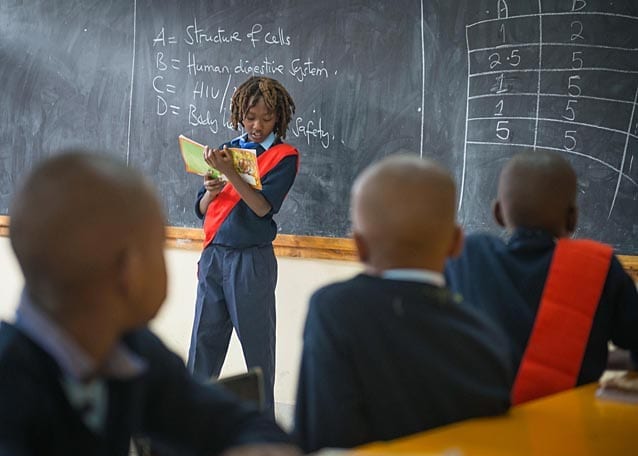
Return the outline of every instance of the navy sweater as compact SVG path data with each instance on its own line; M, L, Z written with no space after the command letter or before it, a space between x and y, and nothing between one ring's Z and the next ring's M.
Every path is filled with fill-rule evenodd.
M295 416L295 432L303 449L310 451L323 447L349 447L376 440L387 440L472 417L502 413L509 408L509 391L513 380L511 367L507 355L504 335L489 321L473 310L460 305L448 290L423 283L383 279L360 274L353 279L322 288L312 296L304 334L304 343Z
M451 289L461 294L465 302L490 316L506 333L509 339L510 355L517 370L531 333L556 244L550 233L537 230L518 229L507 242L491 235L477 234L467 236L462 256L449 262L446 268L446 278ZM577 383L584 384L598 380L606 366L609 341L625 349L633 350L635 355L638 350L638 296L635 285L615 257L613 257L592 326Z
M216 454L233 445L266 441L285 442L289 439L273 422L259 414L256 410L243 406L218 387L201 385L192 380L179 357L171 352L149 331L143 329L125 337L125 344L148 363L148 368L143 375L131 380L108 381L109 404L104 435L96 435L87 428L81 418L69 403L60 384L60 369L50 356L12 325L3 322L0 326L0 456L46 455L51 456L88 455L123 456L128 454L131 435L147 436L162 446L173 449L180 454Z

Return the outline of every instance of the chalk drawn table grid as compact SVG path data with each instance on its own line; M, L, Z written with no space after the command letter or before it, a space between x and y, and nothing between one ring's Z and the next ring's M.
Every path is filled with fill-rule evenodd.
M638 115L636 108L638 97L638 38L635 33L630 43L613 33L614 28L628 24L638 31L638 17L602 11L590 11L585 0L573 0L570 11L547 11L543 9L543 1L539 0L536 11L519 13L510 9L506 0L499 0L493 17L467 24L465 32L468 68L465 134L459 203L460 208L473 189L468 166L473 156L504 149L510 153L542 149L557 151L592 162L608 171L612 177L605 176L611 188L606 216L611 219L622 186L627 186L635 195L638 184L633 168L638 136ZM599 118L591 113L610 111L623 115ZM610 33L594 33L594 25L602 22ZM534 36L529 35L530 28L535 31Z

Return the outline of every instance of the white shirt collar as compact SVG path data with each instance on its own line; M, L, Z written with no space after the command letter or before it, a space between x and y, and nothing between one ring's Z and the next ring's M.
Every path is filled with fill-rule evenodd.
M272 132L260 143L259 144L265 149L263 150L268 150L276 140L276 136L275 136L274 132ZM247 137L247 133L245 133L233 139L233 141L237 140L241 138L245 140Z
M27 291L25 289L22 293L16 315L15 325L25 334L52 357L65 374L79 381L90 378L96 374L98 367L93 359L53 320L44 312L32 303ZM147 363L123 344L119 342L100 370L100 375L105 377L122 379L131 378L141 374L147 369Z
M390 269L382 272L381 277L385 279L420 282L433 285L439 287L446 287L445 278L442 273L434 271L422 269Z

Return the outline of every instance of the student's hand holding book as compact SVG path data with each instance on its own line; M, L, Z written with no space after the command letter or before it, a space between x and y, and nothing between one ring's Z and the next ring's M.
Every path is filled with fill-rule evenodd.
M209 205L219 194L227 183L225 176L221 173L217 167L212 164L213 160L212 157L214 149L212 149L208 146L205 146L203 150L203 157L206 164L211 167L203 176L204 178L204 187L206 191L199 202L199 209L202 214L205 214Z
M229 176L233 174L238 174L235 168L232 154L224 145L224 149L215 149L205 146L204 151L204 158L207 164L218 171L225 176Z
M212 168L212 171L204 175L204 187L209 192L211 197L216 197L226 185L227 181L223 176L224 172L215 164L216 161L214 157L214 152L221 152L217 149L213 149L206 145L203 153L205 162Z
M227 183L223 178L219 177L214 177L210 174L206 174L204 177L204 188L214 197L218 195Z
M223 175L221 175L216 169L204 174L204 187L206 191L199 202L199 209L202 214L206 213L208 206L219 194L227 183Z
M239 177L258 191L262 188L259 172L256 151L251 149L232 148L214 149L196 142L180 134L178 138L182 157L187 172L205 177L205 183L209 180L216 180L207 186L209 200L212 196L216 196L223 187L217 180L228 181L227 177Z

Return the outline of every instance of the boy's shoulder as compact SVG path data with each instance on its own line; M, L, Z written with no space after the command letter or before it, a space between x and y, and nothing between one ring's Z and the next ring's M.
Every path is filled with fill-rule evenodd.
M479 232L474 232L466 235L465 242L469 244L502 244L505 242L502 238L488 232L478 231Z
M331 283L316 290L311 296L309 306L309 313L319 318L336 318L346 320L351 317L357 319L364 313L370 311L374 301L379 301L386 287L383 279L363 273L360 273L351 278Z
M311 303L331 303L368 292L368 286L365 284L373 277L363 274L360 274L348 279L330 283L319 288L311 295Z
M346 319L350 317L358 319L371 312L383 312L391 304L398 299L407 304L412 303L430 301L439 307L456 306L461 301L447 288L440 288L419 282L386 279L364 273L361 273L349 279L332 283L324 286L314 292L310 300L310 312L317 315L337 317Z
M502 249L506 247L507 243L505 239L489 233L483 232L476 232L465 236L462 255L473 254L480 252L489 252Z
M59 369L53 359L17 328L11 324L3 321L0 325L0 402L6 410L13 414L19 413L26 416L31 409L43 406L55 391Z
M14 369L23 364L27 363L41 351L30 339L12 324L5 321L0 322L0 369L4 370L9 369Z

